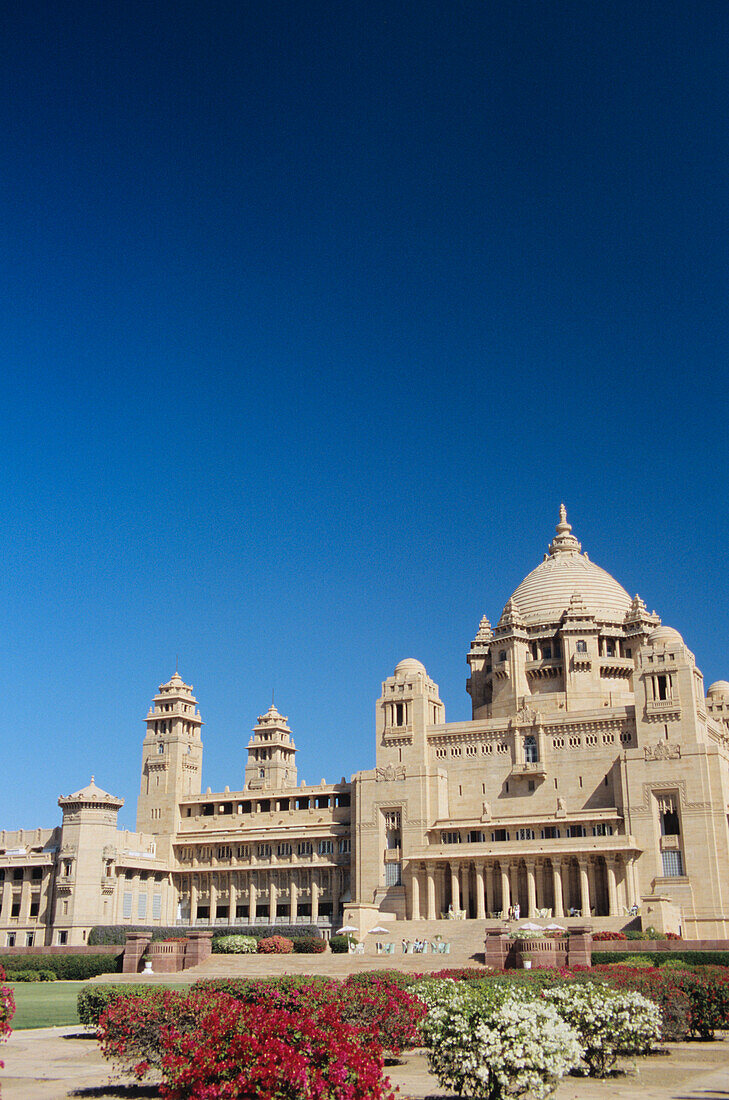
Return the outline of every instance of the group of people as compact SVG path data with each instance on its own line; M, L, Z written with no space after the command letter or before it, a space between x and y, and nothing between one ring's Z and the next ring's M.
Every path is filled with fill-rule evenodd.
M403 954L408 953L421 953L425 952L427 944L426 941L417 939L412 942L403 938L402 943L402 950Z
M508 908L508 919L518 921L520 918L520 905L518 902Z

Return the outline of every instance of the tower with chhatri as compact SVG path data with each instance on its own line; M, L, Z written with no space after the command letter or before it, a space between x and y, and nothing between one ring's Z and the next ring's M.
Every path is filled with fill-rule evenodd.
M296 749L286 717L280 714L273 702L266 713L259 717L248 745L248 760L246 765L244 782L246 790L277 789L295 787L297 783L297 770L295 760Z
M137 807L137 831L171 836L179 826L179 801L182 796L201 792L203 746L201 738L202 721L193 692L193 686L186 684L176 670L170 681L160 686L146 717L147 732L144 740L140 792Z

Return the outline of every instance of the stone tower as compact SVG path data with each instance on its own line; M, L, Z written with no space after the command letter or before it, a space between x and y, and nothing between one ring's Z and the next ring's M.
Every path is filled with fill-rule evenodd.
M99 789L92 775L90 783L84 788L58 800L63 816L58 874L55 887L55 923L59 944L84 945L89 929L97 924L110 923L113 888L112 866L117 854L118 837L117 816L125 801Z
M146 718L147 732L144 740L140 794L137 809L137 830L146 833L171 835L179 826L178 804L181 796L201 793L202 750L201 731L202 721L192 694L192 685L185 685L177 670L170 681L160 687Z
M261 789L277 789L297 786L297 770L295 762L296 749L287 722L287 717L281 715L273 703L265 714L259 717L248 745L248 760L245 771L245 788L250 790Z

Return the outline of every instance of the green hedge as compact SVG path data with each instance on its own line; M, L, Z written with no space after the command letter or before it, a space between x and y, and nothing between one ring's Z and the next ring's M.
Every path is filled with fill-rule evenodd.
M333 953L347 953L350 940L350 937L343 935L333 935L330 940L330 948Z
M153 927L122 925L97 926L91 929L87 941L89 946L110 945L125 945L128 932L141 933L149 936L153 941L184 937L191 931L201 931L212 932L215 938L231 935L247 935L259 938L279 935L289 938L300 936L321 938L321 931L314 926L298 925L292 926L284 924L273 926L250 926L238 924L232 926L194 925L196 926Z
M326 941L321 938L314 936L309 936L305 937L292 938L293 953L318 954L323 953L326 949Z
M114 973L121 971L122 956L106 955L58 955L0 956L0 965L6 972L11 971L15 973L23 971L48 971L51 967L58 980L84 980L101 974Z
M649 960L656 966L660 966L670 960L680 961L692 966L716 965L721 966L729 966L729 952L709 951L660 951L641 954L641 958ZM630 955L626 952L604 951L592 951L592 958L593 965L625 962Z
M160 996L165 990L159 986L126 984L122 985L105 985L90 985L79 992L77 1000L77 1009L80 1022L85 1025L94 1027L98 1026L99 1018L109 1003L119 997L128 996L142 997L155 996Z
M57 981L57 976L55 972L48 970L18 970L14 971L7 971L5 975L5 979L10 982L38 982Z

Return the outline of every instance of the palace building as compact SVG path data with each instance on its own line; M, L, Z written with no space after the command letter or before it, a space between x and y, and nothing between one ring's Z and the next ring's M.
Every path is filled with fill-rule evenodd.
M97 925L207 927L288 924L317 925L326 935L345 920L364 931L383 920L433 921L446 916L478 921L501 916L518 904L522 915L593 921L593 926L622 927L638 909L643 924L697 938L729 936L729 682L719 680L705 694L702 676L682 637L582 552L563 509L547 555L510 596L494 628L484 616L468 652L472 720L449 724L437 685L418 659L404 659L385 680L376 707L376 767L335 784L299 785L294 740L286 718L272 705L253 728L242 790L202 791L202 721L193 690L177 673L155 695L146 720L136 833L116 828L122 800L91 784L59 800L63 820L57 828L0 832L0 945L83 944Z

